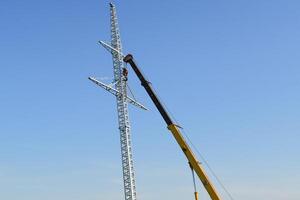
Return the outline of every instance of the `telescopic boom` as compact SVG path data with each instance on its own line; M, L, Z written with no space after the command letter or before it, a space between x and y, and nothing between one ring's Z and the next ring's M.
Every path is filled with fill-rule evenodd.
M204 186L209 195L212 200L220 200L220 198L212 184L209 180L208 177L204 171L204 170L200 163L185 140L179 129L179 128L172 120L164 107L159 100L157 96L153 90L149 81L145 79L144 75L142 73L136 64L134 60L132 55L128 54L128 55L124 57L123 61L130 64L132 68L140 80L141 81L141 85L143 86L155 105L158 110L162 116L167 125L167 127L172 133L175 139L179 145L188 160L191 167L196 173Z

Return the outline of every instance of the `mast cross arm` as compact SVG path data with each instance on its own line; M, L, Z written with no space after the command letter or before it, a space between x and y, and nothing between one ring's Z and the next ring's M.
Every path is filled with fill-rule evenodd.
M124 56L123 53L114 48L110 45L106 43L103 41L98 41L99 45L100 44L108 51L112 54L117 54L121 55L121 56L123 60Z
M119 91L112 87L99 81L93 77L88 77L89 81L90 80L97 85L109 92L115 96L121 95L121 93ZM131 104L144 110L148 110L147 108L140 103L128 96L124 97L126 98L127 102Z

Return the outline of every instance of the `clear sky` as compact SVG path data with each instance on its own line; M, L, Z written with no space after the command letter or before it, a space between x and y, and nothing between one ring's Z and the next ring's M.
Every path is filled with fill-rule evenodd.
M202 0L183 1L175 0L131 1L116 1L123 44L125 53L131 52L168 107L235 199L252 200L300 200L300 92L300 0L232 0L220 1ZM63 0L59 1L16 1L2 0L0 6L0 77L0 122L0 200L123 200L119 141L115 100L113 96L88 81L87 76L106 77L108 83L112 74L111 56L97 44L98 40L109 40L109 2L102 0L78 1ZM193 192L191 175L185 159L134 74L129 71L129 82L137 98L149 108L148 112L130 107L138 200L166 199L179 200L193 198ZM200 189L200 199L208 199L204 191ZM223 194L220 185L213 179L218 190Z

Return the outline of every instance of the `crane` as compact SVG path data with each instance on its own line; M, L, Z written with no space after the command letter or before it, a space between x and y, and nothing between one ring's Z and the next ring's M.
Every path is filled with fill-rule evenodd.
M191 168L198 176L204 187L212 200L221 200L216 190L209 179L204 170L201 164L197 159L194 153L185 140L180 130L179 126L175 124L162 104L158 98L152 87L150 83L144 76L134 60L132 55L128 53L123 59L124 63L129 63L136 74L140 81L142 86L143 86L153 102L163 118L166 123L168 128L174 137L188 161ZM195 190L195 199L198 200L198 194Z

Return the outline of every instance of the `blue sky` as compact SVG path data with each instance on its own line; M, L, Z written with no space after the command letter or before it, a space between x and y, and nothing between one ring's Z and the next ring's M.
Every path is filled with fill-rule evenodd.
M300 2L295 0L244 0L210 1L206 0L180 1L141 1L116 1L124 51L133 53L140 66L151 81L163 100L189 136L236 199L251 200L255 199L300 200L300 158L299 136L300 124L300 60ZM95 200L99 199L114 200L123 198L120 158L120 152L115 100L111 95L97 87L87 80L87 76L112 77L111 56L97 44L97 40L109 40L109 1L36 1L11 1L3 0L0 7L0 54L1 97L0 156L0 199L13 200ZM193 199L192 179L186 161L134 74L130 71L129 82L137 98L151 109L146 113L130 106L138 198L143 200L158 199ZM200 199L208 199L204 191L200 189ZM213 180L218 190L223 194L221 187Z

